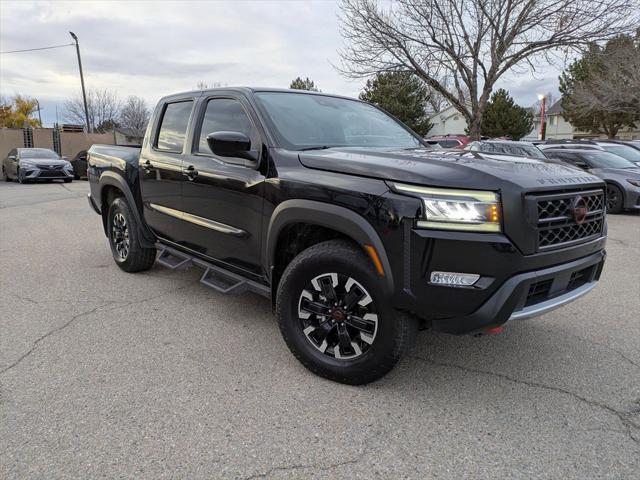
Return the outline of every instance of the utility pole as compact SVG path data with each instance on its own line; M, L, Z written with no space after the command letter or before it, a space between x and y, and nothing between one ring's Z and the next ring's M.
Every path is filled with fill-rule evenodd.
M83 74L81 59L78 40L77 36L73 32L69 32L75 43L77 54L80 75L82 90L86 123L88 133L91 133L91 127L89 122L89 118L87 102Z

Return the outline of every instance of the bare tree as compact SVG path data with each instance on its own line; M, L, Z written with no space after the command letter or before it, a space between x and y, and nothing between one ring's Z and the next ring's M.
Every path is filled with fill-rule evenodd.
M143 98L135 96L129 96L120 111L119 120L119 125L124 128L128 129L137 137L143 137L150 118L150 110L146 102Z
M95 89L91 88L87 90L87 106L89 118L89 127L91 131L101 131L108 127L114 126L119 114L121 103L115 93L105 89ZM68 122L80 125L86 125L83 99L81 95L77 95L64 102L63 109L63 118Z
M343 59L342 72L354 78L368 77L380 72L403 70L414 73L437 91L467 119L471 136L478 138L483 114L496 81L511 69L534 70L536 62L555 62L572 49L580 49L590 42L604 41L620 33L632 31L639 21L640 0L398 0L392 3L380 3L376 0L342 0L341 31L347 46L340 52Z
M429 111L435 114L440 112L448 107L448 103L444 96L440 92L433 89L434 88L429 88L430 92L427 101Z

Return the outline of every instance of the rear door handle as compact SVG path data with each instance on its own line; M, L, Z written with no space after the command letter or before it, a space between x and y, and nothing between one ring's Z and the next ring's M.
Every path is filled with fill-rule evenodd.
M187 176L190 181L193 181L198 174L198 172L193 165L189 165L187 168L182 170L182 174L186 176Z

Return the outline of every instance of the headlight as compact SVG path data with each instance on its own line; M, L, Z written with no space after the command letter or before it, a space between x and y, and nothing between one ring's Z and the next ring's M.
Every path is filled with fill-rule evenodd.
M20 162L20 167L23 168L36 168L36 166L34 163L30 162L29 162L24 161Z
M640 180L634 179L627 179L627 183L628 182L633 185L637 187L640 187Z
M73 170L72 164L68 163L66 163L63 168L69 170Z
M501 210L498 194L490 191L461 190L453 189L424 187L397 183L391 183L392 187L395 191L419 197L422 201L423 209L422 215L417 222L417 227L440 229L485 232L501 232L500 222Z

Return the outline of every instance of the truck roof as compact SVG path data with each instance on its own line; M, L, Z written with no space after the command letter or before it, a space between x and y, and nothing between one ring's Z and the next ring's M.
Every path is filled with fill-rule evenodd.
M189 98L199 96L203 94L228 92L243 93L243 94L261 92L284 92L301 94L325 96L348 99L350 100L361 101L356 98L340 95L322 92L316 92L304 90L280 88L260 87L255 87L237 86L235 87L220 87L194 90L179 92L165 96L160 99L161 102L183 98Z

